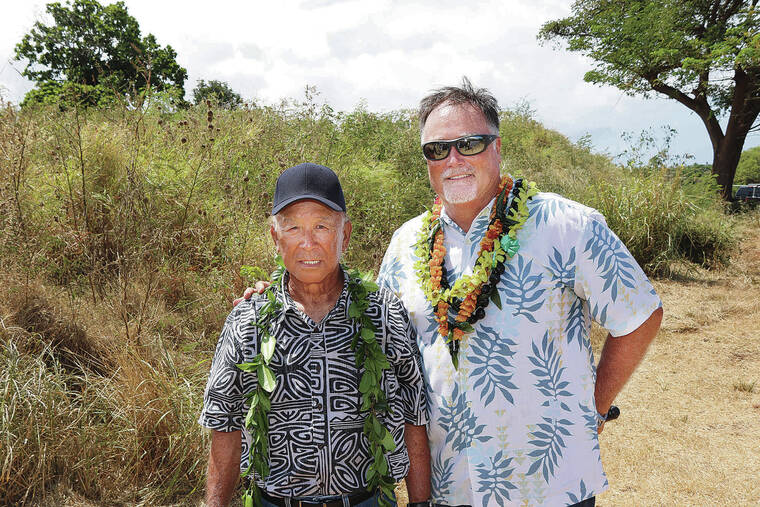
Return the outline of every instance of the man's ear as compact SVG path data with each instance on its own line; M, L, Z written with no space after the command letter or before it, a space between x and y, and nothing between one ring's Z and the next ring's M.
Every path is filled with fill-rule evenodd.
M352 230L352 224L350 220L346 219L343 225L343 235L342 252L346 251L348 247L351 234Z
M274 242L277 253L280 254L278 238L278 233L273 223L271 226L270 224L270 234Z

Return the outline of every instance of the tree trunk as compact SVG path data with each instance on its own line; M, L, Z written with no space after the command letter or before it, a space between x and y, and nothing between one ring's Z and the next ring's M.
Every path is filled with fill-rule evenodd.
M735 174L740 158L746 136L726 135L719 143L714 152L712 170L712 174L717 175L717 182L721 188L721 194L723 199L729 201L733 200L733 193L732 188Z
M714 155L712 173L716 175L723 199L729 201L733 201L733 193L732 189L734 178L746 137L758 115L760 108L758 101L758 85L741 67L734 70L734 80L735 84L731 107L731 111L724 137L716 144L713 140Z

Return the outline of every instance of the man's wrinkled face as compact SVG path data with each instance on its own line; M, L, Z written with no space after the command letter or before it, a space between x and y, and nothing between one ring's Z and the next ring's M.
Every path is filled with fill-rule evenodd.
M438 161L427 160L428 173L431 186L441 198L447 211L453 208L471 208L478 212L492 199L500 179L500 152L501 140L497 139L481 153L469 156L462 156L453 146L445 159ZM499 134L490 127L481 111L469 104L457 104L443 103L433 110L428 117L421 134L421 144L433 141L457 139L468 135L483 134Z
M275 216L275 223L270 230L278 252L282 257L286 268L292 277L303 283L318 283L326 281L338 268L341 254L347 248L351 230L351 224L342 213L333 210L317 201L307 199L290 204Z

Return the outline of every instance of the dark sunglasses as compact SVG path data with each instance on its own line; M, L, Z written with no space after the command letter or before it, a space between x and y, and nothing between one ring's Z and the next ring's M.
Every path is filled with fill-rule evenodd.
M459 154L466 156L472 156L481 153L499 136L493 135L480 134L478 135L471 135L452 140L445 140L428 142L422 145L423 154L427 160L438 161L448 158L452 145L454 145Z

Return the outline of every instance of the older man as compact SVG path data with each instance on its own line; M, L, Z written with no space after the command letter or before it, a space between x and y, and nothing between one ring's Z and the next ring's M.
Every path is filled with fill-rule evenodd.
M420 108L421 143L431 185L439 197L433 212L410 220L395 232L382 263L378 283L399 293L416 328L428 384L431 415L428 432L431 453L433 502L445 505L594 505L595 496L607 488L597 441L610 405L636 367L659 328L662 314L661 302L641 269L598 212L554 194L536 192L535 186L500 175L500 147L498 107L495 98L485 89L474 89L466 78L461 86L441 88L422 100ZM596 369L588 331L592 318L609 331Z
M314 164L302 164L284 171L278 180L273 201L271 234L286 269L281 279L270 288L270 293L237 306L227 319L216 348L199 423L213 430L207 482L207 505L227 505L241 470L246 472L251 458L265 506L318 505L341 506L378 504L378 491L367 491L368 482L391 484L409 473L421 478L419 488L410 490L410 498L423 500L429 497L429 451L426 438L427 407L419 354L413 329L401 302L387 288L374 291L359 279L353 278L338 262L348 244L351 230L339 181L330 169ZM248 455L251 445L265 456ZM255 412L268 404L272 403L268 413ZM245 427L254 432L253 444Z

